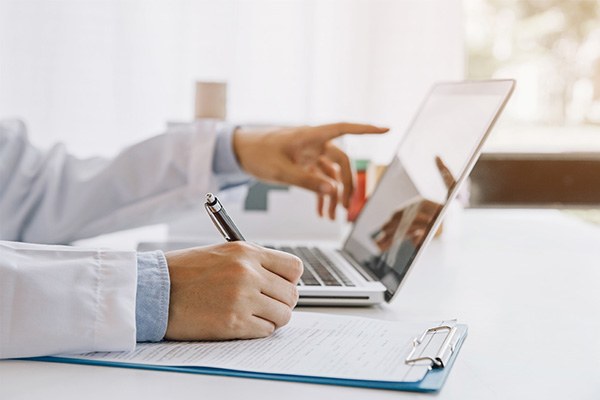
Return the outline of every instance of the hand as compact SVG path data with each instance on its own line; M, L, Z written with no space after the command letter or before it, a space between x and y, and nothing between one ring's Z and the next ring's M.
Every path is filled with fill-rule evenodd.
M448 168L443 161L440 156L436 156L435 159L436 166L442 178L448 192L447 192L449 197L452 190L456 184L456 181L453 176L451 172Z
M418 206L418 212L408 229L407 235L413 242L413 244L418 245L425 234L426 230L443 206L435 202L424 199L418 205L412 204L406 208ZM385 251L389 250L395 235L397 229L405 214L405 208L395 212L376 234L373 239L381 251ZM435 163L447 190L448 197L456 184L456 181L451 172L443 161L440 156L435 156ZM436 234L437 236L441 231L441 224Z
M328 214L331 219L335 219L335 211L340 198L344 207L348 208L354 185L352 169L348 156L333 143L333 139L344 134L386 133L388 129L370 125L339 123L312 127L307 126L294 128L278 129L266 132L247 132L239 130L234 134L233 143L234 151L242 167L249 173L260 179L273 182L295 185L316 192L318 197L317 211L322 217L326 198L328 202Z
M399 226L402 221L406 216L408 208L413 207L417 207L417 213L413 217L407 230L405 239L410 239L415 246L419 245L424 237L430 224L441 209L443 205L424 199L405 208L395 212L381 228L377 233L373 239L381 251L388 251L392 244Z
M247 242L232 242L218 245L168 252L166 256L171 282L171 290L167 331L165 337L170 340L219 340L255 338L268 336L290 320L292 311L298 300L297 284L303 271L302 262L297 257L279 251L266 249Z

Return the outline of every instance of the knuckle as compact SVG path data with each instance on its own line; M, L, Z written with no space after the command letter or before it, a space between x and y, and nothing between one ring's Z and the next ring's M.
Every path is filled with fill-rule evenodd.
M236 310L232 307L229 311L223 314L222 321L224 330L231 336L235 337L239 335L243 330L245 325L241 317Z
M265 324L264 332L263 332L262 336L266 337L271 335L275 332L276 328L275 324L269 323L270 324Z
M293 285L291 289L291 301L290 303L291 307L295 307L297 305L299 298L299 291L297 286L295 285Z
M280 313L277 324L278 327L281 327L287 324L290 320L292 316L292 309L288 307L283 307Z
M245 289L245 285L238 281L231 285L227 290L225 299L226 299L229 310L228 313L235 312L243 301L244 297Z
M281 303L282 302L293 309L296 305L298 301L299 297L299 292L296 284L288 284L285 293L283 293L280 299Z
M237 253L246 254L250 253L252 250L252 245L249 243L245 241L233 241L226 244L230 247L233 251Z
M234 276L235 277L242 276L247 273L247 267L245 263L243 261L239 260L233 260L227 264L226 267L230 274Z
M250 283L255 282L257 278L257 272L252 266L247 263L238 261L231 264L231 274L233 275L230 282L237 283L238 289L241 291L242 288L246 286Z
M291 264L291 269L293 273L295 284L299 280L302 275L304 271L304 266L302 260L296 256L293 256L293 261Z

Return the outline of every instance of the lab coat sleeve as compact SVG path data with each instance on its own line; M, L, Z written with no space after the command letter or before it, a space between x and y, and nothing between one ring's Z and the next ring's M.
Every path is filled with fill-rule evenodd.
M125 351L134 349L136 340L135 311L136 285L136 253L132 251L113 251L51 245L37 245L4 241L0 241L0 358L24 357L93 351Z
M213 171L215 174L219 190L224 190L231 187L249 183L253 178L244 171L242 169L237 158L234 153L233 148L233 135L236 128L232 126L221 131L216 140L213 161Z
M69 155L61 144L46 152L41 151L28 142L24 124L18 121L5 121L0 124L0 239L37 243L60 244L113 231L159 222L200 204L206 192L217 189L212 167L216 136L232 128L210 120L172 126L168 132L129 147L112 159L96 158L82 160Z

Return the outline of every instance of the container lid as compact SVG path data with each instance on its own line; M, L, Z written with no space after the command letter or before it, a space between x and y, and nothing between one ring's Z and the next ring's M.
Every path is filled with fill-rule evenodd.
M358 171L365 171L367 170L370 163L370 160L366 159L355 159L354 162L355 169Z

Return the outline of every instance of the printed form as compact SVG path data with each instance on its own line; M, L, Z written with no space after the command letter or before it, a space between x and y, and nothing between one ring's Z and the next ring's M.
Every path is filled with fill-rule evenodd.
M406 365L405 360L412 348L412 341L426 329L431 327L432 323L406 323L356 317L303 312L294 312L291 322L267 338L247 340L238 340L215 342L167 342L139 344L133 352L100 352L77 355L61 356L67 358L87 359L106 362L172 366L205 367L265 373L361 380L416 382L422 380L429 369L428 365ZM434 324L454 325L457 321L439 321Z

